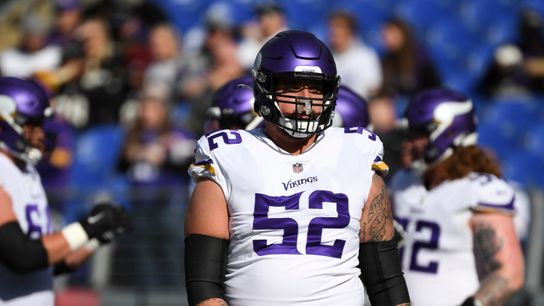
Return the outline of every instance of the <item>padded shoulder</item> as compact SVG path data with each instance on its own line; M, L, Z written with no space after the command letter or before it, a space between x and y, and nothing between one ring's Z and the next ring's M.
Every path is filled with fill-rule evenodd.
M491 174L472 173L468 178L471 186L471 189L475 197L475 202L472 207L472 210L484 212L502 212L511 214L515 212L514 202L515 198L515 193L513 188L505 181Z
M383 157L384 153L383 144L380 139L378 135L366 128L362 127L347 127L343 128L343 134L350 135L348 137L352 138L354 145L362 151L370 154L372 158L371 169L379 175L384 177L388 174L389 169L388 165L384 162Z

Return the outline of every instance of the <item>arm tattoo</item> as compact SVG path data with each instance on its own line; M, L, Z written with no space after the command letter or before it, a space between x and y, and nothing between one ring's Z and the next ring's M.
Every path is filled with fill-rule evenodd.
M474 228L473 245L477 271L480 282L480 287L475 295L477 299L485 305L502 305L513 292L508 287L508 283L506 279L495 272L502 267L501 263L496 260L495 256L500 251L504 244L503 240L497 236L494 228L488 224L482 223L477 223Z
M498 275L490 275L481 282L480 287L475 296L483 305L489 306L493 306L504 305L508 297L510 297L514 292L508 288L508 284L507 280L502 277Z
M484 223L477 223L474 228L473 245L475 259L478 276L480 281L493 272L501 268L501 264L495 259L496 254L498 253L503 246L503 242L500 238L496 236L496 233L492 226Z
M380 191L372 200L368 209L368 213L366 216L361 229L361 235L365 240L380 241L391 239L392 229L392 216L388 193L384 185L382 185Z

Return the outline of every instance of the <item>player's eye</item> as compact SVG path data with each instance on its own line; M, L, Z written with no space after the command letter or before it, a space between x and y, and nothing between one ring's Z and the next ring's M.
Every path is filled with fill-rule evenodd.
M323 94L323 88L322 84L314 82L309 82L305 80L283 80L277 84L276 91L278 93L292 93L299 92L307 88L311 94Z

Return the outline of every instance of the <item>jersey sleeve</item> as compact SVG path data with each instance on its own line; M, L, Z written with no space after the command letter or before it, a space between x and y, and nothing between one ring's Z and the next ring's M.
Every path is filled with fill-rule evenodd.
M515 200L515 193L513 188L503 180L498 178L494 175L475 175L472 180L472 189L474 193L474 202L471 209L476 212L484 212L514 214L515 210L514 202Z
M360 127L347 127L343 129L345 134L352 135L353 139L353 143L362 153L366 161L370 162L370 170L383 177L387 175L389 168L387 164L383 161L384 150L383 144L379 137L372 131L366 128Z
M192 179L195 184L200 178L207 178L212 180L218 184L226 195L227 187L226 179L223 174L215 156L214 156L209 148L208 140L206 136L202 136L199 140L196 147L195 152L195 159L193 163L189 166L188 172Z
M383 158L384 152L383 145L379 138L377 137L376 136L377 140L376 149L374 160L372 163L371 168L374 172L383 177L387 176L387 175L389 171L389 166L384 162Z

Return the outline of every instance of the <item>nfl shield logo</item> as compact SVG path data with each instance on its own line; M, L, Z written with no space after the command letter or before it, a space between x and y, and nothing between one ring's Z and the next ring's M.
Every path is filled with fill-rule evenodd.
M296 163L292 165L293 172L296 173L301 173L303 170L303 165L300 163Z

